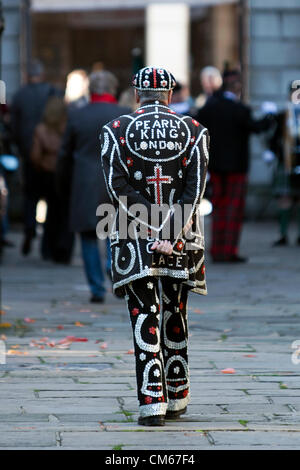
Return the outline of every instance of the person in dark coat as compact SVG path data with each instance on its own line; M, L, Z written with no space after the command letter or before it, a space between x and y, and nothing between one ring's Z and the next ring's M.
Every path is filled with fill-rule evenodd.
M42 188L38 173L35 168L30 158L30 154L33 136L36 125L41 121L45 106L49 98L55 95L59 95L59 91L50 84L44 81L44 69L42 64L38 61L34 61L30 66L29 71L28 84L22 87L13 97L11 109L11 125L14 139L18 147L22 159L23 165L24 217L24 240L22 246L22 254L27 256L31 249L31 243L36 234L36 206L41 196Z
M297 229L298 232L297 245L300 246L300 113L299 94L300 88L299 84L292 82L289 88L289 100L283 109L275 115L275 128L272 136L269 142L269 148L275 154L277 161L273 182L273 193L277 200L278 210L278 218L280 234L280 238L273 243L273 246L285 246L289 244L288 235L288 231L294 209L296 213Z
M174 419L185 413L190 397L189 389L187 303L189 290L201 295L207 294L204 259L204 238L199 211L200 204L205 188L209 138L207 130L189 116L180 115L169 107L176 82L172 74L163 68L145 67L135 75L133 83L139 108L133 113L121 116L104 126L101 133L101 153L104 175L115 213L109 233L112 251L112 276L114 293L126 299L132 327L135 350L137 386L140 413L138 424L163 427L166 419ZM193 244L188 241L186 232L192 228ZM100 226L97 231L100 235Z
M252 119L251 109L240 101L241 85L241 77L238 71L233 70L224 73L222 90L215 92L198 112L195 119L208 128L211 137L209 170L213 209L212 218L212 239L210 251L213 261L222 262L245 262L246 258L239 256L238 249L244 211L247 182L247 176L249 165L249 138L251 133L259 133L268 129L272 122L269 116L259 120Z
M38 173L42 191L41 196L46 200L47 206L47 214L44 226L44 230L42 242L42 255L44 259L48 259L65 264L70 263L71 259L73 244L73 233L64 231L65 219L68 210L63 210L64 206L62 201L58 198L56 191L55 176L57 158L65 127L67 115L67 107L62 97L54 96L48 100L46 105L42 120L36 127L34 133L30 157L35 169Z
M108 70L91 73L89 86L90 94L90 103L70 113L57 164L57 182L59 193L67 195L71 191L69 223L71 230L80 234L83 260L88 283L92 294L91 302L103 302L105 297L104 277L96 233L97 217L95 212L100 203L110 202L101 169L99 136L102 126L111 120L128 111L126 108L119 106L115 97L118 84L117 80Z

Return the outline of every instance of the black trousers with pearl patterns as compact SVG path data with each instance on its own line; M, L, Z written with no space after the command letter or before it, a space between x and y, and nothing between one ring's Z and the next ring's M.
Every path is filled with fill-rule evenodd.
M189 400L189 381L188 358L187 352L188 342L187 307L188 289L180 280L166 276L159 277L147 277L136 280L126 285L126 299L132 326L135 351L137 387L140 416L165 415L167 410L177 411L185 408Z

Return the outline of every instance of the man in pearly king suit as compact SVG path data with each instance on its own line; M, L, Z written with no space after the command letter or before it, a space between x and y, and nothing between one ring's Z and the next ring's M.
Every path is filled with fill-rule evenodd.
M204 239L199 209L199 205L205 189L206 173L208 162L208 131L191 117L177 114L169 108L173 89L176 83L172 74L163 68L145 67L134 76L133 83L137 101L141 105L134 113L121 116L103 127L101 133L101 155L105 181L115 212L109 229L112 254L112 281L115 294L126 299L133 330L136 362L137 388L140 414L139 425L163 426L166 419L174 419L185 413L190 396L187 345L188 340L187 299L189 290L206 296L204 253Z

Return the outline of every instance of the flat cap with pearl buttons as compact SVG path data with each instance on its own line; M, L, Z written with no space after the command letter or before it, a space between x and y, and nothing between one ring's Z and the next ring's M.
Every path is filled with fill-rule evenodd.
M141 68L134 76L132 82L133 87L141 91L168 91L173 89L176 85L176 81L174 77L170 72L163 68L148 67Z

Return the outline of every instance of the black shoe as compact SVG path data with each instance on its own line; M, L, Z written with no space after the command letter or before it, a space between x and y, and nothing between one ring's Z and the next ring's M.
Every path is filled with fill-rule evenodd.
M26 236L23 242L21 250L23 255L26 256L30 253L31 249L31 245L33 237L29 236Z
M243 263L248 261L248 258L239 256L238 255L234 255L230 257L229 262L239 263Z
M165 416L163 415L156 415L152 416L140 417L138 419L138 423L139 425L150 426L164 426L165 424Z
M279 239L280 240L275 241L272 245L273 247L280 246L284 246L288 245L288 242L286 237L284 236Z
M90 299L90 302L93 303L104 303L105 299L104 297L100 297L100 296L93 295Z
M2 244L4 247L11 248L15 247L15 245L12 241L5 239L3 239L2 242Z
M52 257L53 262L57 263L58 264L62 264L67 265L71 264L72 258L70 255L61 253L54 253Z
M181 416L179 415L185 414L187 410L187 407L183 408L185 409L177 410L167 410L166 415L166 419L171 419L169 420L175 419L179 417Z

